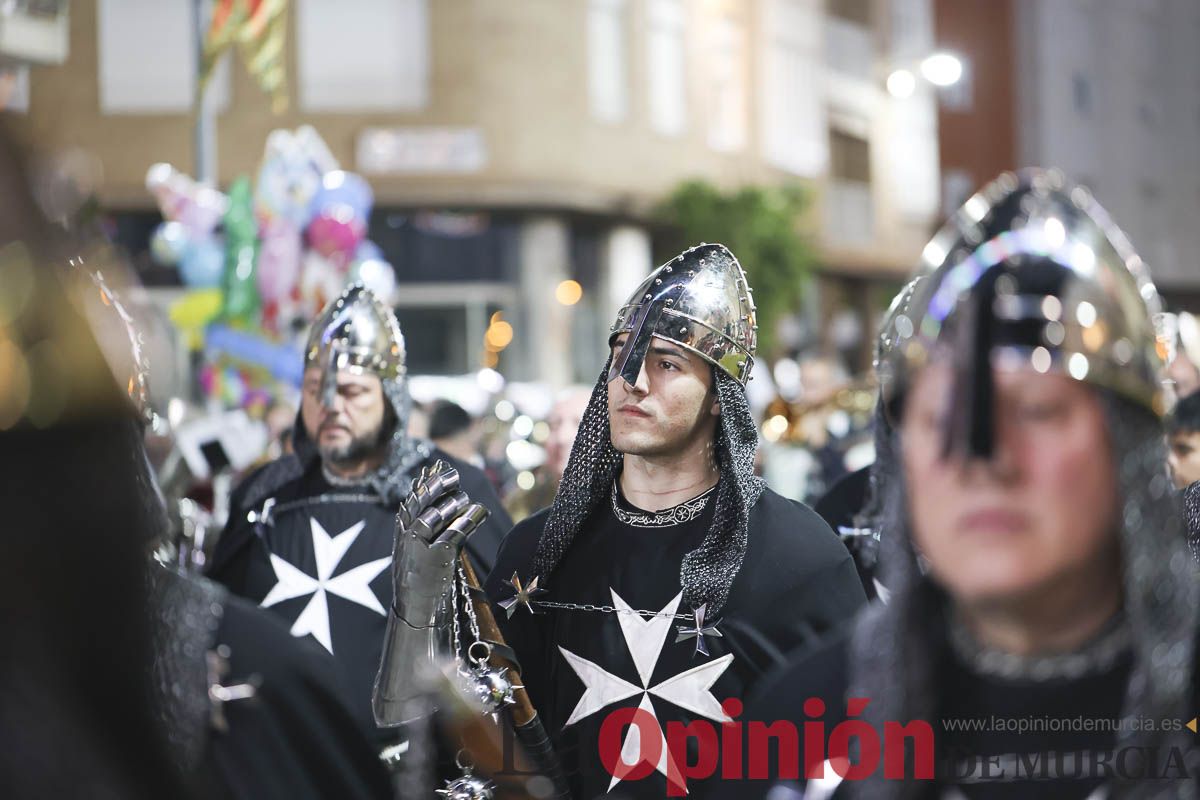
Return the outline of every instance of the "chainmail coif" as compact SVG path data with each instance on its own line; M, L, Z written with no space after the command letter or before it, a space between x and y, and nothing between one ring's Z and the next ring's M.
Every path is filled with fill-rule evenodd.
M1188 544L1195 560L1200 561L1200 482L1194 482L1183 491L1183 499L1186 523Z
M742 385L722 370L711 369L721 410L714 448L720 475L712 524L699 546L684 557L680 577L684 602L694 608L707 603L707 615L712 619L722 608L744 558L749 536L749 512L766 487L764 481L754 475L754 460L758 444L757 431ZM564 474L540 539L534 563L535 571L546 583L592 512L606 503L622 463L622 454L612 446L608 410L608 362L604 364L584 414Z

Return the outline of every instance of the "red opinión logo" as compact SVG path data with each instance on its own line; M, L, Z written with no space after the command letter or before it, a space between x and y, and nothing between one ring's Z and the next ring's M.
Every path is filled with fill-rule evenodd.
M803 705L805 717L800 730L792 720L740 722L736 718L744 711L742 701L732 697L721 704L730 721L717 724L701 718L686 724L668 720L663 733L658 720L643 708L630 707L614 710L605 717L599 733L599 754L606 771L619 781L643 779L659 769L666 775L668 797L686 796L688 779L702 780L718 774L725 780L759 779L798 780L803 756L803 775L809 779L823 778L826 761L837 775L846 780L862 780L875 774L882 761L885 779L932 779L934 775L934 732L926 721L885 722L882 735L861 717L870 702L867 698L849 698L846 719L827 732L822 717L827 709L823 700L810 697ZM628 738L636 742L636 754L621 751ZM637 737L624 736L630 726L636 727ZM770 763L772 749L776 754L775 764ZM911 763L912 775L905 774Z

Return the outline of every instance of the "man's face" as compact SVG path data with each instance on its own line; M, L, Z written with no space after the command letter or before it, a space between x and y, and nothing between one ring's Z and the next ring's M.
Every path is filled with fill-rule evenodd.
M304 378L301 413L306 432L316 444L323 460L339 464L357 461L375 453L380 448L386 407L380 379L372 374L356 374L346 371L339 372L337 378L337 390L331 406L324 405L321 396L321 371L314 367L306 370Z
M918 377L905 404L902 425L902 450L913 538L935 577L960 603L1021 602L1063 581L1086 581L1088 575L1108 576L1119 562L1115 471L1102 406L1093 390L1066 377L1028 371L995 373L995 453L990 460L943 454L944 418L948 415L953 375L946 363L928 365Z
M1174 382L1174 391L1178 397L1184 397L1200 389L1200 370L1181 349L1176 357L1167 365L1166 372L1168 379Z
M1200 481L1200 431L1180 431L1170 435L1168 461L1176 487L1182 490L1194 482Z
M608 405L612 444L620 452L633 455L655 457L676 455L712 439L719 410L713 389L711 367L703 359L668 341L654 337L635 385L630 388L620 376L608 384ZM613 342L613 354L620 350L627 337L624 333Z

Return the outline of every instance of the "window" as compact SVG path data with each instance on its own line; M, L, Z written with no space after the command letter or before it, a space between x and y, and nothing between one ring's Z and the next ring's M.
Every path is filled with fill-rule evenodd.
M874 36L871 30L830 15L824 21L824 53L828 67L834 71L864 82L872 82L876 73L877 61Z
M843 246L865 246L872 240L875 226L872 193L869 143L866 139L832 128L829 133L830 151L830 180L823 198L825 220L823 228L824 234L831 243Z
M0 71L0 110L17 113L27 113L29 109L29 66L24 66L7 68Z
M519 270L518 242L519 226L513 219L477 212L455 212L376 208L372 213L368 228L368 237L380 247L390 261L397 267L400 278L405 284L464 282L506 282L514 279Z
M298 0L294 51L297 59L299 103L303 111L324 111L417 110L427 105L429 92L429 33L428 0L340 0L334 3L323 0Z
M684 33L684 9L680 0L648 0L647 64L649 116L652 129L660 134L675 136L683 134L686 128L686 79Z
M719 18L713 22L709 37L707 63L709 67L708 94L708 143L715 151L730 152L742 149L745 145L747 122L745 43L745 32L740 24L727 18Z
M1153 99L1144 99L1139 103L1138 112L1139 118L1143 126L1150 130L1158 129L1161 118L1158 105Z
M416 307L399 306L394 309L401 329L405 337L406 367L409 374L454 374L464 372L476 366L480 343L467 341L467 308L463 305Z
M762 101L759 105L764 156L772 165L799 175L817 175L824 171L828 161L827 123L822 96L819 44L822 33L822 23L819 5L812 0L769 0L764 7L762 58Z
M626 38L626 0L590 0L587 23L588 75L589 103L593 117L600 121L614 123L623 121L627 117L628 105Z
M891 41L890 39L890 57L903 61L908 60L920 60L935 50L933 11L930 0L892 0L887 4L890 14L889 18Z
M1092 94L1090 81L1083 74L1075 73L1072 78L1072 94L1074 106L1077 112L1081 115L1086 116L1090 115L1092 104Z
M100 0L97 6L97 37L99 90L101 111L106 114L143 113L147 114L186 113L193 108L196 74L195 51L195 17L191 0ZM227 56L214 72L210 85L217 109L227 107L229 95L229 60Z
M867 27L871 26L871 0L828 0L828 14Z
M951 168L944 171L942 177L942 217L949 218L970 197L975 187L975 182L971 174L967 170Z
M831 176L838 179L867 183L871 181L870 156L870 148L867 140L835 129L830 131Z
M936 105L931 98L924 100L915 97L902 101L896 100L891 103L889 132L876 143L880 148L878 164L882 172L878 176L890 200L891 209L910 222L922 225L928 224L939 212L940 188L938 134Z

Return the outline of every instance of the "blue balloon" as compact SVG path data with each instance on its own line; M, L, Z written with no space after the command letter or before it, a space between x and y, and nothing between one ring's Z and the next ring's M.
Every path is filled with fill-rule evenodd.
M198 241L189 242L182 254L179 264L179 270L184 283L191 288L208 288L220 286L225 264L225 250L223 242L214 237L208 237Z
M178 264L188 246L188 233L183 224L177 221L165 221L156 228L150 240L150 251L155 261L165 266L173 266Z
M367 261L372 260L383 261L387 260L382 251L374 242L364 239L358 246L354 254L354 261Z
M297 387L302 386L304 367L303 353L293 344L272 342L253 334L232 329L220 324L212 324L206 331L205 345L211 354L223 354L247 363L260 366L268 370L273 377Z
M374 201L372 189L367 181L355 173L338 170L324 174L321 185L314 196L310 210L310 219L324 213L329 213L341 217L347 210L351 218L359 219L366 225Z

